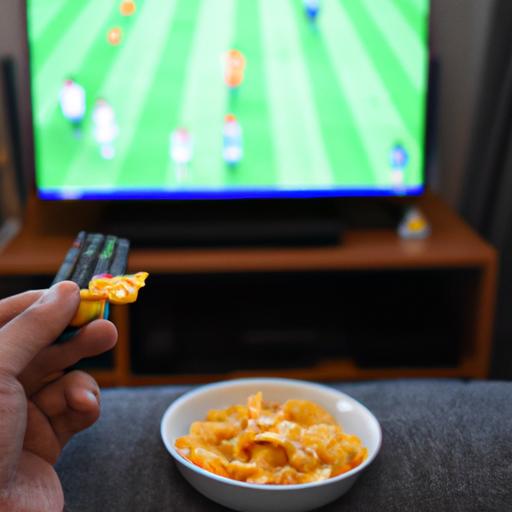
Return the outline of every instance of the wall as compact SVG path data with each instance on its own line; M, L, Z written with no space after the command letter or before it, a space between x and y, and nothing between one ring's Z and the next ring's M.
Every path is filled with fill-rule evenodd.
M21 0L0 0L0 55L13 55L17 56L21 54L21 49L19 41L19 29L21 19L20 12Z
M23 5L26 0L0 0L0 59L7 57L14 59L15 65L16 80L18 93L23 97L29 97L29 91L27 74L27 70L23 64L24 47L23 38ZM18 108L20 115L20 131L26 136L21 139L21 145L22 149L19 153L18 157L25 172L29 175L30 163L32 157L30 151L26 149L31 147L30 140L24 140L27 138L26 134L30 132L30 116L28 102L21 102Z
M440 85L438 166L436 174L432 178L432 186L453 206L459 205L465 168L469 157L469 149L474 117L476 113L484 62L485 49L490 27L490 19L497 0L432 0L432 52L441 60L441 81Z

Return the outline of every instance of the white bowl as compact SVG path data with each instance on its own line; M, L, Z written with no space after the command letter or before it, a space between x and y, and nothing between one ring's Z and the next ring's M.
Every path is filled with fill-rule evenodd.
M244 512L306 512L322 506L336 499L348 491L361 473L374 459L380 448L382 435L378 421L368 409L348 395L323 385L295 380L268 378L259 379L241 379L203 386L182 396L170 405L161 420L161 436L166 447L177 463L177 467L189 483L201 493L214 501L232 509ZM282 403L291 398L310 400L324 407L341 425L345 432L357 435L368 449L368 457L361 465L345 473L330 479L312 483L293 485L263 485L246 483L222 477L204 470L185 459L175 450L175 439L188 433L191 423L203 419L209 409L225 408L231 405L245 403L249 395L262 390L264 399Z

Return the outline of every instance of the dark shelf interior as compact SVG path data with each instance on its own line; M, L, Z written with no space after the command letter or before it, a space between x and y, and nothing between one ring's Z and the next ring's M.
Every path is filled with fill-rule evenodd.
M416 367L455 366L459 361L467 322L469 289L474 285L478 276L477 270L442 269L428 270L413 270L403 271L220 274L152 276L151 284L143 292L143 300L132 306L130 317L132 368L135 374L177 374L222 373L239 370L265 370L309 367L328 359L351 358L361 367Z

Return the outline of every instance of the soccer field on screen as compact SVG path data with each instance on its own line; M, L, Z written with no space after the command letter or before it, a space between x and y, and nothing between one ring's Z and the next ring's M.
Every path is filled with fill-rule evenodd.
M427 43L428 0L321 0L316 18L307 15L304 0L28 0L28 14L37 183L40 190L78 196L89 191L200 190L204 191L237 190L393 190L397 185L390 154L398 146L406 154L400 185L402 191L417 189L423 184L424 125L428 52ZM71 79L85 91L85 112L78 131L64 114L59 100L65 79ZM241 129L242 158L235 166L227 164L223 155L225 115L233 113ZM99 97L108 102L114 114L116 130L107 153L98 141L94 112ZM226 85L224 56L231 48L240 51L246 61L242 83L232 90ZM190 160L183 166L172 159L171 134L180 127L188 130L191 141Z

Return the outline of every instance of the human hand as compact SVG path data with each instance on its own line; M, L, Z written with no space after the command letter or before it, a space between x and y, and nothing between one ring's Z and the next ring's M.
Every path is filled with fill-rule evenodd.
M83 358L99 354L110 349L115 345L117 333L113 323L99 319L83 327L70 341L57 345L51 343L65 330L76 311L80 300L78 287L72 282L62 282L45 291L28 292L0 301L0 512L62 511L64 502L62 488L53 467L63 447L74 434L90 426L97 420L100 410L98 384L86 373L75 371L65 374L65 370Z

